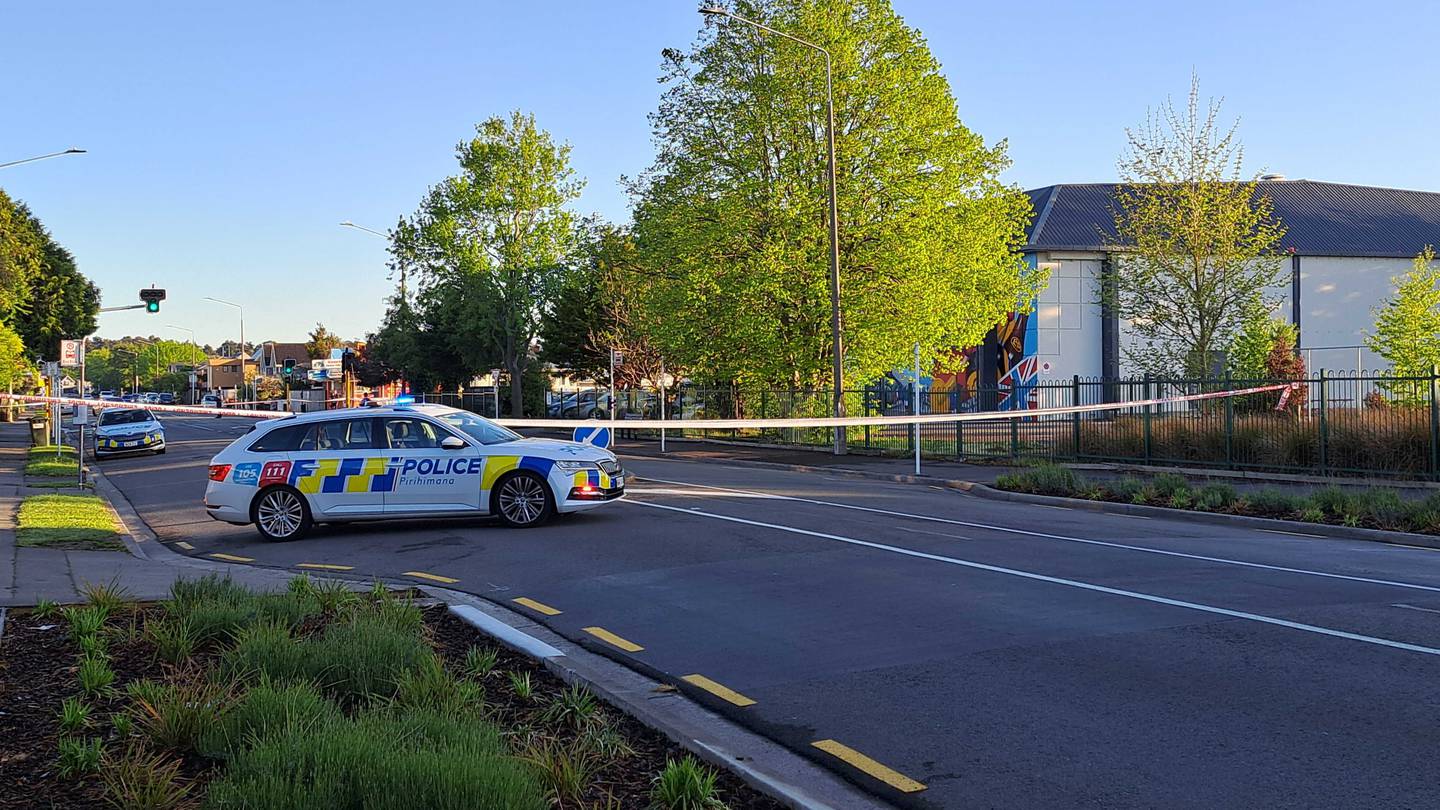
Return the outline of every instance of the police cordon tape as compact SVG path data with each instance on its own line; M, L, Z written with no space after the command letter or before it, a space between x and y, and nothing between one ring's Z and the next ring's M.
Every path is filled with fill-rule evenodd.
M652 419L592 419L583 421L559 419L507 419L491 420L512 428L573 427L580 425L609 427L613 429L654 429L687 430L773 428L813 428L927 424L1001 420L1019 418L1036 418L1113 411L1241 396L1299 388L1302 383L1279 383L1248 388L1123 402L1020 410L935 414L915 416L823 417L815 418L670 420Z
M1279 383L1248 388L1121 402L1021 410L934 414L915 416L826 417L810 418L668 420L654 419L507 419L491 420L508 427L571 429L580 425L609 427L613 429L653 429L686 430L781 428L813 428L954 423L1057 416L1115 411L1298 389L1302 383ZM144 408L153 412L193 414L270 419L295 415L288 411L228 409L119 402L68 397L49 397L0 393L0 400L39 404L82 405L98 408Z

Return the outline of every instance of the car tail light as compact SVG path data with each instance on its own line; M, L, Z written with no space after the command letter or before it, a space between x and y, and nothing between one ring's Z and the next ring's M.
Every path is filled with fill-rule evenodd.
M225 479L232 467L230 464L211 464L208 469L208 476L210 481L220 482Z

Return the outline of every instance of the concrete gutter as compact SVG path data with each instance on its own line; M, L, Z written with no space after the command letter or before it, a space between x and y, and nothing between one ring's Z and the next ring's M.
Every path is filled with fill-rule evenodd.
M604 700L714 766L733 772L750 786L797 810L881 810L892 807L810 760L699 705L673 687L572 642L527 617L479 597L459 591L422 585L419 590L450 605L451 613L516 651L536 658L534 650L556 650L559 654L538 657L542 666L568 684L581 684ZM503 636L493 630L497 624L506 628Z

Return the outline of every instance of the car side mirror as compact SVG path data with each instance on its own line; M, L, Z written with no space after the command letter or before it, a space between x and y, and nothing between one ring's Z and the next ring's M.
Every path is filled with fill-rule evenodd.
M439 445L441 449L450 450L464 449L467 445L462 439L454 436L447 436L442 438Z

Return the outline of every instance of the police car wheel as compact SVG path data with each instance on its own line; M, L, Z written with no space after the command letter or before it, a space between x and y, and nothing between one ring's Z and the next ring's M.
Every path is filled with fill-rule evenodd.
M252 505L251 518L259 533L267 540L280 541L297 539L308 532L312 524L311 514L303 496L289 487L274 487L261 493Z
M519 472L504 478L498 485L492 498L492 509L506 525L513 527L530 527L542 524L552 516L554 508L548 486L545 481L533 473Z

